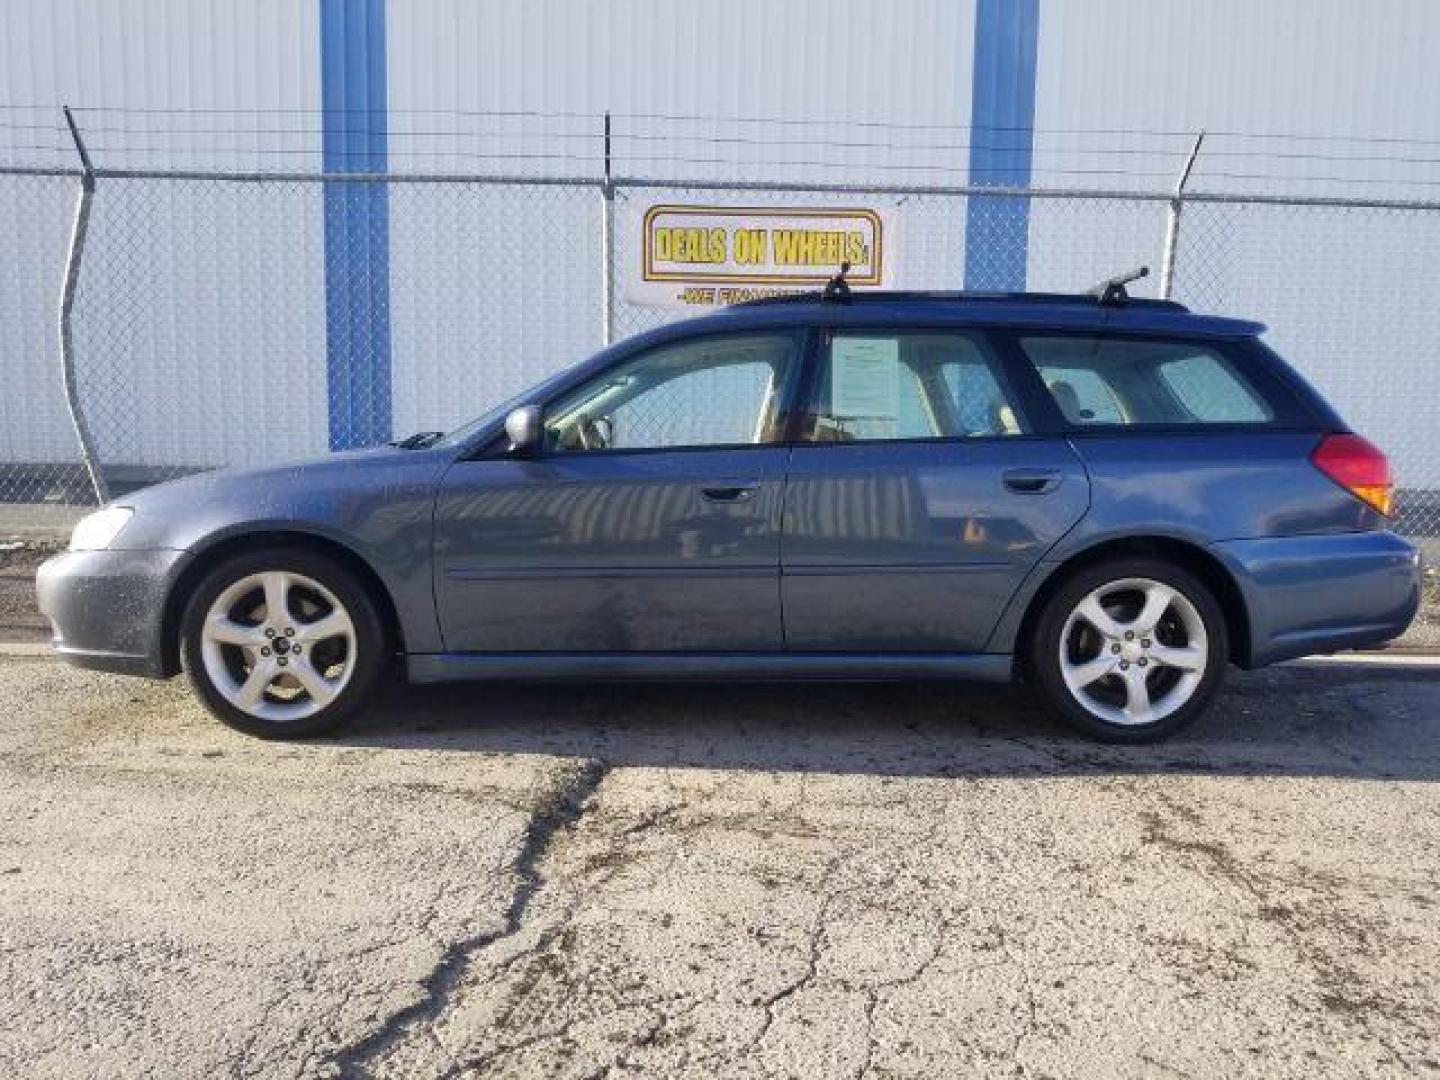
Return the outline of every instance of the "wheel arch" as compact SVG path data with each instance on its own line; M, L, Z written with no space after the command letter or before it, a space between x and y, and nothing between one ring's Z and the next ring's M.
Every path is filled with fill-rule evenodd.
M1174 563L1198 577L1212 592L1220 605L1226 624L1230 661L1242 667L1248 666L1251 655L1251 617L1243 591L1225 564L1201 545L1171 536L1159 535L1138 535L1109 539L1072 554L1050 572L1029 599L1014 638L1016 655L1023 663L1040 614L1053 595L1078 571L1106 560L1119 557L1142 557L1157 558Z
M180 672L180 626L188 600L208 572L225 559L242 552L251 552L264 547L296 547L330 557L355 574L373 596L384 627L388 647L404 651L404 636L393 596L373 566L355 549L332 537L296 529L265 528L231 533L214 539L191 556L168 589L162 615L161 642L163 673L168 677Z

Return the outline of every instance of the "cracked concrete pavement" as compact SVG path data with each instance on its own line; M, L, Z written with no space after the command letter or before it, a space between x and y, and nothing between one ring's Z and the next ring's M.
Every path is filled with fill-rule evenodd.
M1213 714L1180 740L1149 749L1096 747L1050 725L1018 693L944 685L396 688L351 734L298 746L255 742L218 727L174 684L131 682L13 657L0 662L0 1073L18 1076L823 1076L1098 1075L1409 1076L1440 1073L1440 812L1440 674L1425 668L1294 666L1235 677Z

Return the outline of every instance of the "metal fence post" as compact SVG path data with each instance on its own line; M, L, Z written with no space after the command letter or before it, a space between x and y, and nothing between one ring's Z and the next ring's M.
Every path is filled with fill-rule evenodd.
M615 322L614 237L614 212L615 190L612 173L611 140L611 114L607 111L604 115L603 142L604 178L601 186L602 210L601 256L602 266L602 345L607 347L613 343Z
M74 300L84 252L92 199L95 191L95 176L92 164L80 133L69 107L63 105L63 113L81 162L82 174L66 261L64 281L59 309L58 326L62 375L69 413L79 446L83 463L100 504L106 503L109 498L108 486L99 465L91 433L82 408L75 368L71 324Z
M1158 294L1160 299L1170 299L1172 295L1179 236L1180 217L1182 212L1184 191L1204 139L1205 133L1202 129L1197 135L1176 184L1169 206L1161 262Z

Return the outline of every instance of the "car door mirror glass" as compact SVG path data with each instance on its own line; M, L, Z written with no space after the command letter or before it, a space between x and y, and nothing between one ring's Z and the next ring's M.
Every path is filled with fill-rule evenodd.
M513 410L508 414L505 424L505 430L510 443L510 453L519 456L534 454L543 448L544 432L541 410L534 406L522 406Z

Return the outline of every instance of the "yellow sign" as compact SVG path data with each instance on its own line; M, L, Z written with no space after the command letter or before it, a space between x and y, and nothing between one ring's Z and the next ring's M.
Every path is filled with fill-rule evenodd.
M815 289L839 272L842 262L851 264L846 279L853 288L880 287L886 280L885 224L881 211L865 208L822 208L734 207L664 204L647 206L638 217L638 275L628 275L623 287L630 303L668 307L710 306Z

